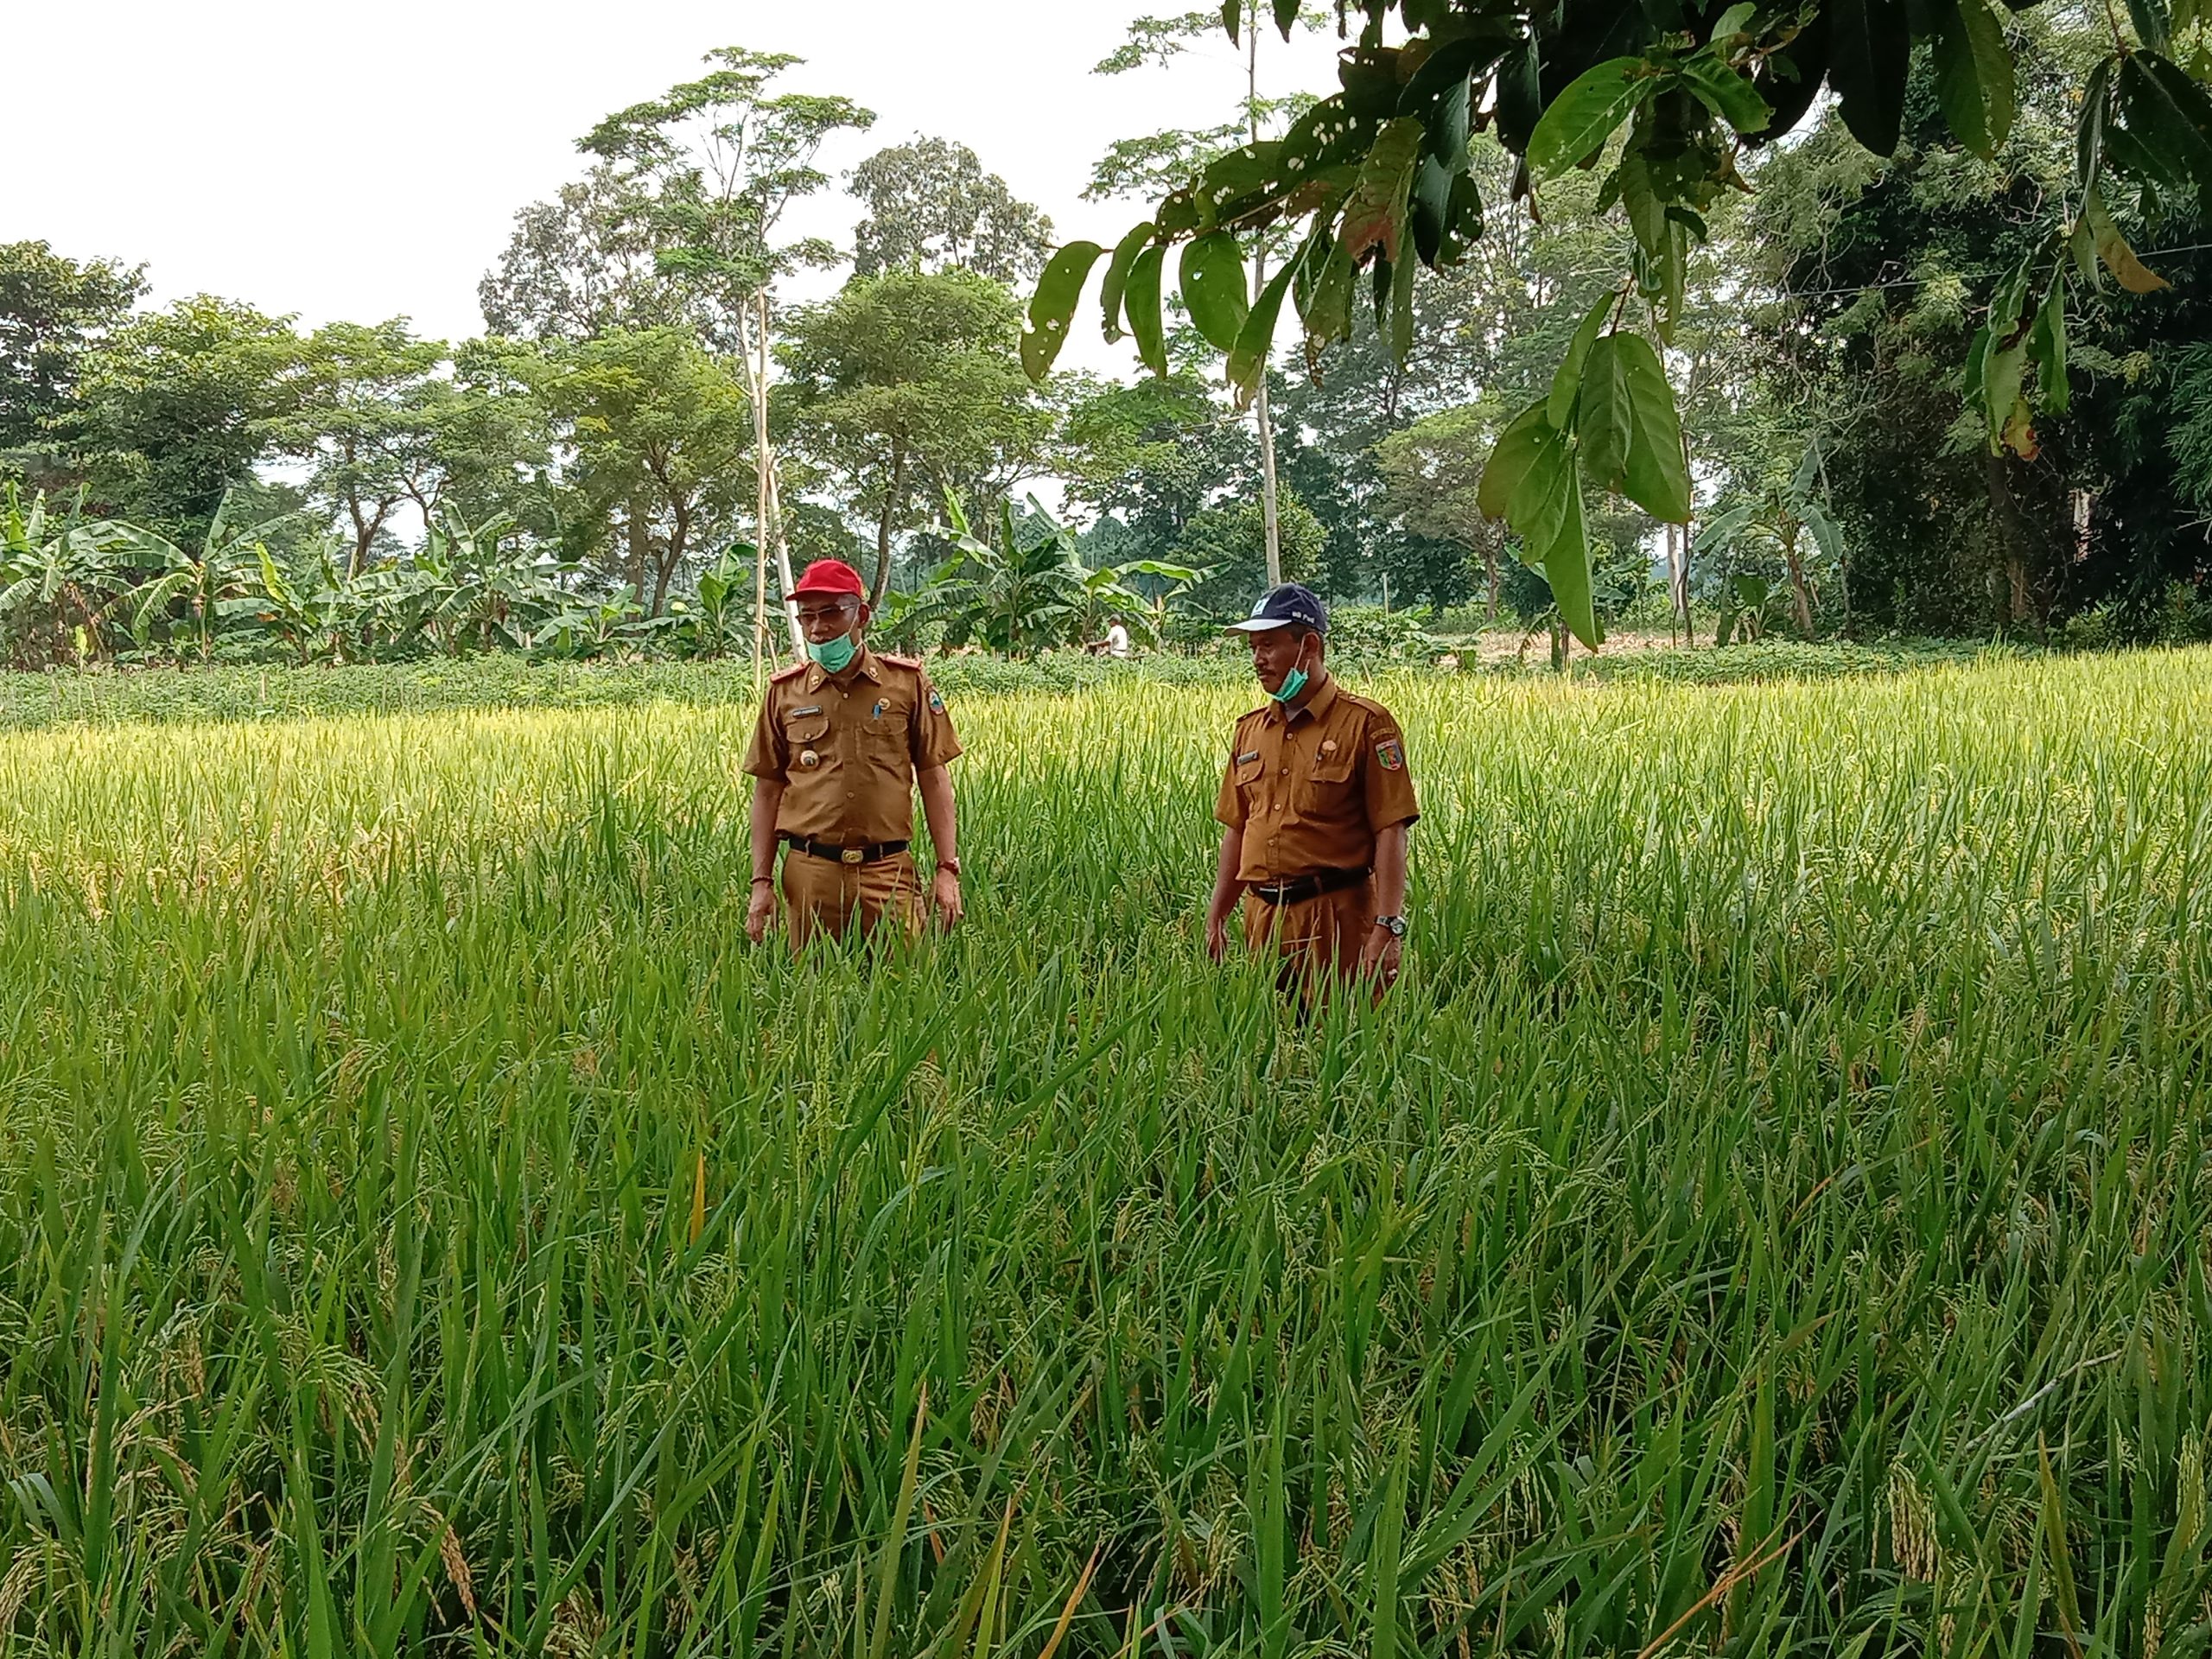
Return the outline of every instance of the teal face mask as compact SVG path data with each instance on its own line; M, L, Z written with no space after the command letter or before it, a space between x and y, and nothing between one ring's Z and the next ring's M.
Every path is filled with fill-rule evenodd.
M1309 683L1309 675L1304 666L1294 666L1286 675L1280 687L1270 694L1274 701L1287 704L1297 697Z
M830 674L841 672L852 662L856 652L856 645L851 634L848 633L823 643L809 642L806 649L810 658Z

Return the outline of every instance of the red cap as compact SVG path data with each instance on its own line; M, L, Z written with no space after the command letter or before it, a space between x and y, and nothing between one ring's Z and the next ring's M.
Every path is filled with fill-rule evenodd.
M829 593L862 596L865 591L860 574L850 564L834 559L817 560L807 566L791 591L793 596L807 592Z

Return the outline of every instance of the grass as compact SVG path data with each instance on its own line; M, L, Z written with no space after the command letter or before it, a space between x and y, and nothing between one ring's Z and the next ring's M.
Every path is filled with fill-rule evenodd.
M419 714L475 709L625 708L664 702L704 707L752 700L751 666L734 661L601 664L535 662L512 652L345 667L244 665L0 674L0 733L133 722L278 721L313 716ZM1625 649L1599 658L1575 657L1571 671L1580 678L1636 677L1690 684L1815 679L1900 672L1983 661L1994 648L1972 642L1911 641L1877 643L1765 641L1719 651ZM1198 655L1148 654L1132 663L1118 663L1078 652L1053 652L1029 663L983 656L931 658L931 673L949 691L968 695L1079 694L1128 687L1243 687L1249 665L1231 648ZM1528 663L1496 658L1506 637L1492 635L1497 646L1478 669L1469 653L1465 672L1509 678L1541 678L1551 675L1541 639Z
M2190 1652L2206 1638L2207 1156L2212 655L2177 653L1707 690L1425 677L1384 680L1423 788L1408 976L1389 1003L1296 1025L1255 968L1205 963L1196 925L1215 838L1207 815L1236 689L1132 684L1093 696L958 698L970 925L914 954L791 962L744 944L743 706L719 702L18 733L0 756L0 1653L416 1652L847 1655Z

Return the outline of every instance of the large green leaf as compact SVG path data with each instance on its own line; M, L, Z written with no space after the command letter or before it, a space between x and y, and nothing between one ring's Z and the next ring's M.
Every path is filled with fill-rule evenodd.
M1726 548L1752 520L1758 511L1754 505L1744 505L1731 509L1707 521L1698 531L1693 543L1693 553L1700 553Z
M2120 64L2118 95L2133 134L2173 166L2177 174L2190 181L2201 195L2212 200L2212 99L2180 67L2152 51L2131 54Z
M1546 403L1542 399L1522 410L1506 427L1494 444L1478 486L1478 507L1484 515L1493 519L1506 519L1515 496L1541 446L1557 442L1560 429L1548 419Z
M2060 272L2055 272L2028 339L2028 353L2037 369L2038 388L2043 406L2056 413L2064 413L2070 405L2070 385L2068 369L2064 283Z
M1616 333L1599 336L1591 346L1581 377L1576 423L1583 468L1597 487L1621 493L1663 521L1682 523L1689 519L1689 486L1679 421L1671 387L1656 349L1641 334Z
M1985 0L1928 0L1936 30L1932 47L1939 101L1952 132L1967 149L1990 158L2009 134L2017 104L2012 55L1999 23Z
M1544 400L1526 407L1510 423L1495 444L1478 488L1478 505L1487 517L1506 520L1521 540L1523 561L1542 566L1562 617L1579 639L1594 649L1605 637L1595 619L1579 474L1567 435L1549 422Z
M1314 277L1300 313L1308 340L1309 359L1321 345L1350 336L1356 271L1352 258L1341 241L1332 241Z
M1454 174L1426 153L1418 161L1409 200L1409 222L1415 251L1421 263L1433 269L1438 264L1444 246L1453 188L1460 175Z
M2104 139L2111 106L2111 78L2116 59L2108 56L2097 63L2087 80L2077 126L2076 188L2085 192L2095 184L2102 168Z
M1531 173L1541 178L1576 164L1598 150L1654 91L1658 84L1641 58L1618 57L1599 63L1577 77L1543 109L1529 141L1526 157Z
M1692 92L1712 111L1724 119L1739 134L1758 134L1770 125L1772 111L1748 77L1713 55L1701 52L1681 64L1681 74Z
M1828 40L1829 85L1839 99L1840 113L1847 127L1861 144L1883 158L1893 155L1898 144L1910 60L1910 35L1903 0L1829 0L1820 13Z
M1620 294L1613 291L1600 297L1586 314L1571 340L1567 353L1555 372L1544 414L1550 424L1563 430L1570 429L1576 397L1589 353L1608 315L1620 302Z
M1396 118L1381 130L1361 167L1338 231L1339 240L1357 264L1372 249L1381 247L1383 257L1397 264L1408 208L1408 195L1423 137L1422 124L1415 118Z
M1185 245L1179 263L1180 292L1195 327L1210 343L1225 353L1234 347L1249 309L1243 252L1235 238L1224 231L1199 237Z
M1096 242L1080 240L1065 245L1052 256L1039 277L1028 309L1030 327L1020 339L1020 356L1025 369L1032 381L1041 381L1048 372L1066 337L1072 315L1090 269L1104 250Z
M1137 256L1155 239L1155 226L1149 219L1131 229L1117 245L1102 278L1101 296L1104 336L1110 343L1122 338L1121 316L1129 270Z
M1543 553L1545 575L1561 617L1578 639L1594 652L1606 638L1594 611L1592 575L1580 480L1569 467L1567 505L1558 531Z
M1307 251L1301 248L1300 256L1285 264L1264 286L1254 302L1226 362L1226 375L1230 385L1236 389L1240 408L1252 397L1265 370L1284 296Z
M1162 283L1165 248L1156 243L1141 250L1131 262L1124 290L1123 310L1142 362L1156 374L1166 375L1168 367L1162 317Z

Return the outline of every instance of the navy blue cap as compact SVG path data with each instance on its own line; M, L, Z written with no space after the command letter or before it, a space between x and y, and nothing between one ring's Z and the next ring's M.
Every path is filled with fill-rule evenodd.
M1326 611L1319 597L1308 588L1295 582L1281 584L1262 595L1246 620L1229 625L1230 630L1255 632L1294 624L1301 625L1325 636L1327 630Z

